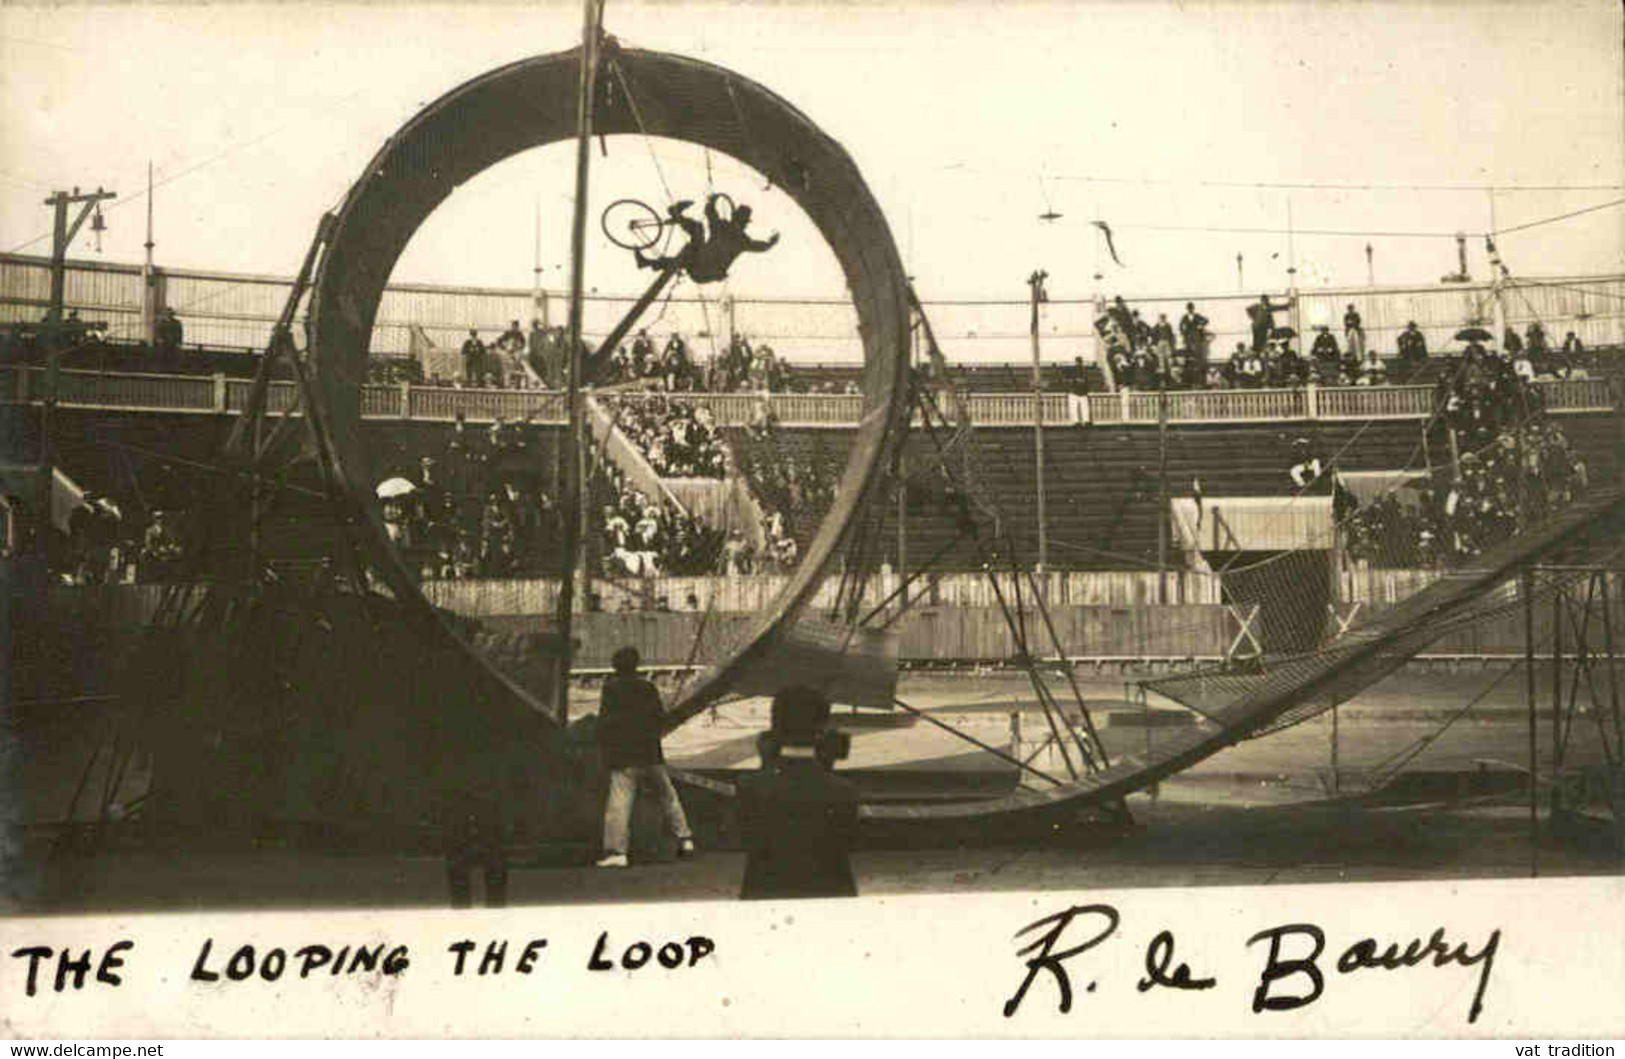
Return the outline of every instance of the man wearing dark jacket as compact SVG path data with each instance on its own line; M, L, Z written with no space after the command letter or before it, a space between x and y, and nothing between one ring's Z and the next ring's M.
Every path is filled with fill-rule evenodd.
M604 684L598 718L597 739L603 765L610 779L604 822L604 854L596 866L608 868L627 868L632 807L639 782L644 779L654 784L666 819L679 841L678 856L691 857L696 849L684 809L665 766L660 739L662 708L658 691L651 682L636 675L641 656L630 646L618 650L612 658L613 674Z
M822 694L808 687L792 687L780 692L772 703L772 729L761 738L762 770L741 778L738 784L739 829L747 854L741 899L850 897L858 895L848 852L855 841L858 817L858 793L852 784L831 774L832 760L845 755L840 739L825 731L831 706Z

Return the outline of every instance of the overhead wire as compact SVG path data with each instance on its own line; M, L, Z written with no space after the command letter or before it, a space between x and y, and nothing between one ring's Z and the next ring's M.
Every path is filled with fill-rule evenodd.
M155 191L226 158L235 153L255 146L298 125L305 125L305 119L301 118L280 125L251 139L236 144L182 168L153 183L150 188L144 187L133 195L119 198L104 209L109 213L131 204L143 201L150 191ZM53 236L48 230L10 248L7 253L17 253ZM368 89L358 89L327 104L328 107L337 107L357 97Z

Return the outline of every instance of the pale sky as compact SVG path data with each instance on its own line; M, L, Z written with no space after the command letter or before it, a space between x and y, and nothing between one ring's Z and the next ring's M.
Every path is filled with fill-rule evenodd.
M1235 292L1241 252L1249 291L1284 288L1290 259L1305 286L1364 284L1369 240L1378 283L1430 283L1455 267L1455 242L1405 233L1485 232L1494 217L1501 229L1625 198L1625 101L1619 3L1094 3L656 4L609 1L605 26L628 44L685 53L732 68L782 94L848 148L883 206L923 299L1025 297L1028 272L1048 269L1051 297ZM102 246L106 260L141 260L147 159L156 167L156 254L160 264L282 275L295 271L322 211L333 206L382 142L421 105L502 62L574 46L580 35L579 3L478 4L0 6L0 249L48 252L46 194L55 187L105 185L121 193ZM422 229L395 272L396 279L520 287L531 283L538 208L547 285L562 286L568 253L572 150L563 146L515 158L469 182ZM757 234L784 233L772 259L735 266L735 294L841 296L834 260L790 202L726 159L712 158L710 185L755 205ZM708 185L703 151L627 138L596 157L588 282L608 293L642 286L628 260L597 235L597 207L625 193L665 205L653 151L675 197L702 196ZM1502 237L1509 266L1529 276L1625 271L1625 208L1614 207ZM1113 263L1088 222L1097 216L1113 226L1123 267ZM1481 237L1471 244L1473 272L1484 275ZM74 255L96 256L84 235Z

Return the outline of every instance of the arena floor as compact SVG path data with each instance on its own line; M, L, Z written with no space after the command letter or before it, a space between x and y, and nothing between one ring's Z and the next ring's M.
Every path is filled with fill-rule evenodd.
M1527 724L1521 673L1505 679L1431 744L1424 741L1503 672L1490 669L1447 675L1401 674L1340 708L1338 722L1339 791L1332 792L1330 716L1232 747L1128 801L1134 823L1083 827L1053 842L1024 846L860 851L855 858L861 892L868 895L1093 887L1146 887L1525 877L1535 864L1543 875L1619 874L1625 862L1595 846L1544 837L1533 847L1521 771L1527 760ZM36 830L24 851L39 871L11 904L16 913L437 906L445 902L443 869L438 857L268 849L247 853L120 850L45 859L49 835ZM519 867L510 882L510 905L727 899L736 895L744 864L740 853L709 850L692 862L648 858L627 872L580 867ZM1044 722L1023 677L1001 675L906 677L899 694L933 716L1001 748L1008 747L1011 711L1021 712L1026 736L1037 739ZM908 727L856 729L848 769L984 773L993 781L1010 766L921 721ZM689 768L748 768L754 764L754 738L766 722L765 702L732 703L678 731L666 744L671 762ZM1157 730L1111 723L1111 713L1137 714L1125 700L1121 680L1091 679L1084 688L1111 752L1157 738ZM1392 786L1373 797L1367 770L1424 743ZM1581 717L1566 759L1572 765L1601 760L1594 729ZM1550 729L1543 713L1537 742L1543 771L1550 752ZM1452 781L1465 776L1501 781L1470 789ZM1065 765L1042 754L1036 763L1060 773ZM574 700L584 711L594 706L589 692Z

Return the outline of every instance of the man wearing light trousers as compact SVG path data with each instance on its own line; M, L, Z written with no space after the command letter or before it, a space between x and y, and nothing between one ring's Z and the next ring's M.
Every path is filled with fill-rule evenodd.
M604 682L596 737L609 779L604 821L603 855L596 865L603 868L629 867L630 829L633 805L640 781L652 784L660 801L664 820L677 837L679 857L694 856L695 848L686 814L665 765L660 740L661 704L659 694L653 683L637 674L640 657L635 647L622 647L612 658L613 675Z

